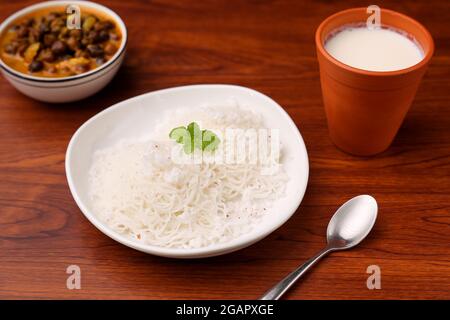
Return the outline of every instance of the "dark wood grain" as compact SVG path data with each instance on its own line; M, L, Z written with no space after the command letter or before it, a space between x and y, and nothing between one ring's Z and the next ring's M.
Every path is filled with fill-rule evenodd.
M391 148L383 154L369 158L352 157L335 148L328 137L325 116L322 104L313 37L316 27L328 15L341 9L368 4L356 1L128 1L101 1L119 13L127 24L130 36L126 60L118 75L106 89L89 99L66 105L51 105L34 101L20 94L1 77L0 86L0 298L103 298L136 299L256 298L279 279L322 247L327 223L334 210L344 201L357 194L366 193L374 195L380 204L379 217L374 232L358 247L351 251L334 253L315 268L285 297L292 299L450 299L450 61L450 2L438 0L416 1L377 1L379 5L394 9L416 18L430 30L436 42L436 52L409 114ZM71 135L86 120L106 107L135 95L163 88L198 83L228 83L248 86L271 96L287 110L301 131L308 149L310 160L310 181L305 197L298 211L284 226L262 241L246 249L225 256L200 260L172 260L147 255L120 245L102 234L85 219L72 199L65 179L64 164L65 151ZM66 289L66 267L72 264L80 265L82 272L82 290ZM382 290L366 289L366 268L373 264L380 265L382 273ZM4 1L0 2L1 20L32 1Z

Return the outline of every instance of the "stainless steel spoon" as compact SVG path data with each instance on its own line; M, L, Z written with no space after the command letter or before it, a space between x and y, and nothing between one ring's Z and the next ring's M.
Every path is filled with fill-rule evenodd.
M372 197L368 195L361 195L351 199L345 203L338 209L329 222L327 230L327 246L321 251L287 276L262 296L259 300L277 300L304 274L325 255L333 251L349 249L360 243L370 232L376 220L378 208L376 200Z

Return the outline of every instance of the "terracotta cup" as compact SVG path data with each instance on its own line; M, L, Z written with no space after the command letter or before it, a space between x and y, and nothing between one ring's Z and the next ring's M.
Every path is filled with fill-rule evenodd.
M329 131L332 141L341 149L351 154L366 156L379 153L388 148L395 136L413 100L422 77L433 54L434 48L433 40L430 34L420 23L405 15L386 9L381 9L381 24L393 27L404 31L416 39L424 51L424 59L414 66L396 71L380 72L357 69L340 62L325 51L324 44L331 32L346 24L364 22L368 19L366 8L355 8L336 13L323 21L317 29L315 37L317 53L319 63L322 91Z

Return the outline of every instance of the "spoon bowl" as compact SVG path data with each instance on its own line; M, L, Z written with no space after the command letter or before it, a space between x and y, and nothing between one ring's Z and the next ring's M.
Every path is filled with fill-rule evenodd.
M329 222L327 230L327 240L329 249L340 250L352 248L358 244L368 235L376 221L378 208L376 200L372 197L368 195L361 195L351 199L345 203L338 209Z

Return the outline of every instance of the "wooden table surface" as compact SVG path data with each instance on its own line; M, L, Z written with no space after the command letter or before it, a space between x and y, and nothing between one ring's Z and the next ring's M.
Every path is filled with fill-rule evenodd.
M31 100L16 91L3 77L0 82L0 298L18 298L217 299L254 299L283 276L323 247L328 220L341 203L358 194L372 194L379 202L379 218L371 236L355 249L330 255L302 280L285 298L292 299L450 299L450 26L450 2L437 0L377 2L380 6L400 11L421 21L435 37L436 52L411 109L391 148L382 154L369 158L352 157L336 149L329 139L321 97L318 68L315 55L314 32L320 21L338 10L368 4L359 1L128 1L111 0L102 2L117 12L127 24L129 37L127 57L119 73L108 87L89 99L66 105L52 105ZM300 129L308 149L310 164L310 181L303 201L297 212L283 227L253 246L225 256L199 260L177 260L155 257L125 247L105 236L86 220L73 200L66 182L64 164L66 147L74 131L89 118L112 104L136 95L163 88L200 83L226 83L247 86L269 95L283 106ZM70 264L81 267L81 290L68 290L66 269ZM378 265L381 269L381 290L369 290L366 286L368 265ZM33 1L2 1L0 20Z

